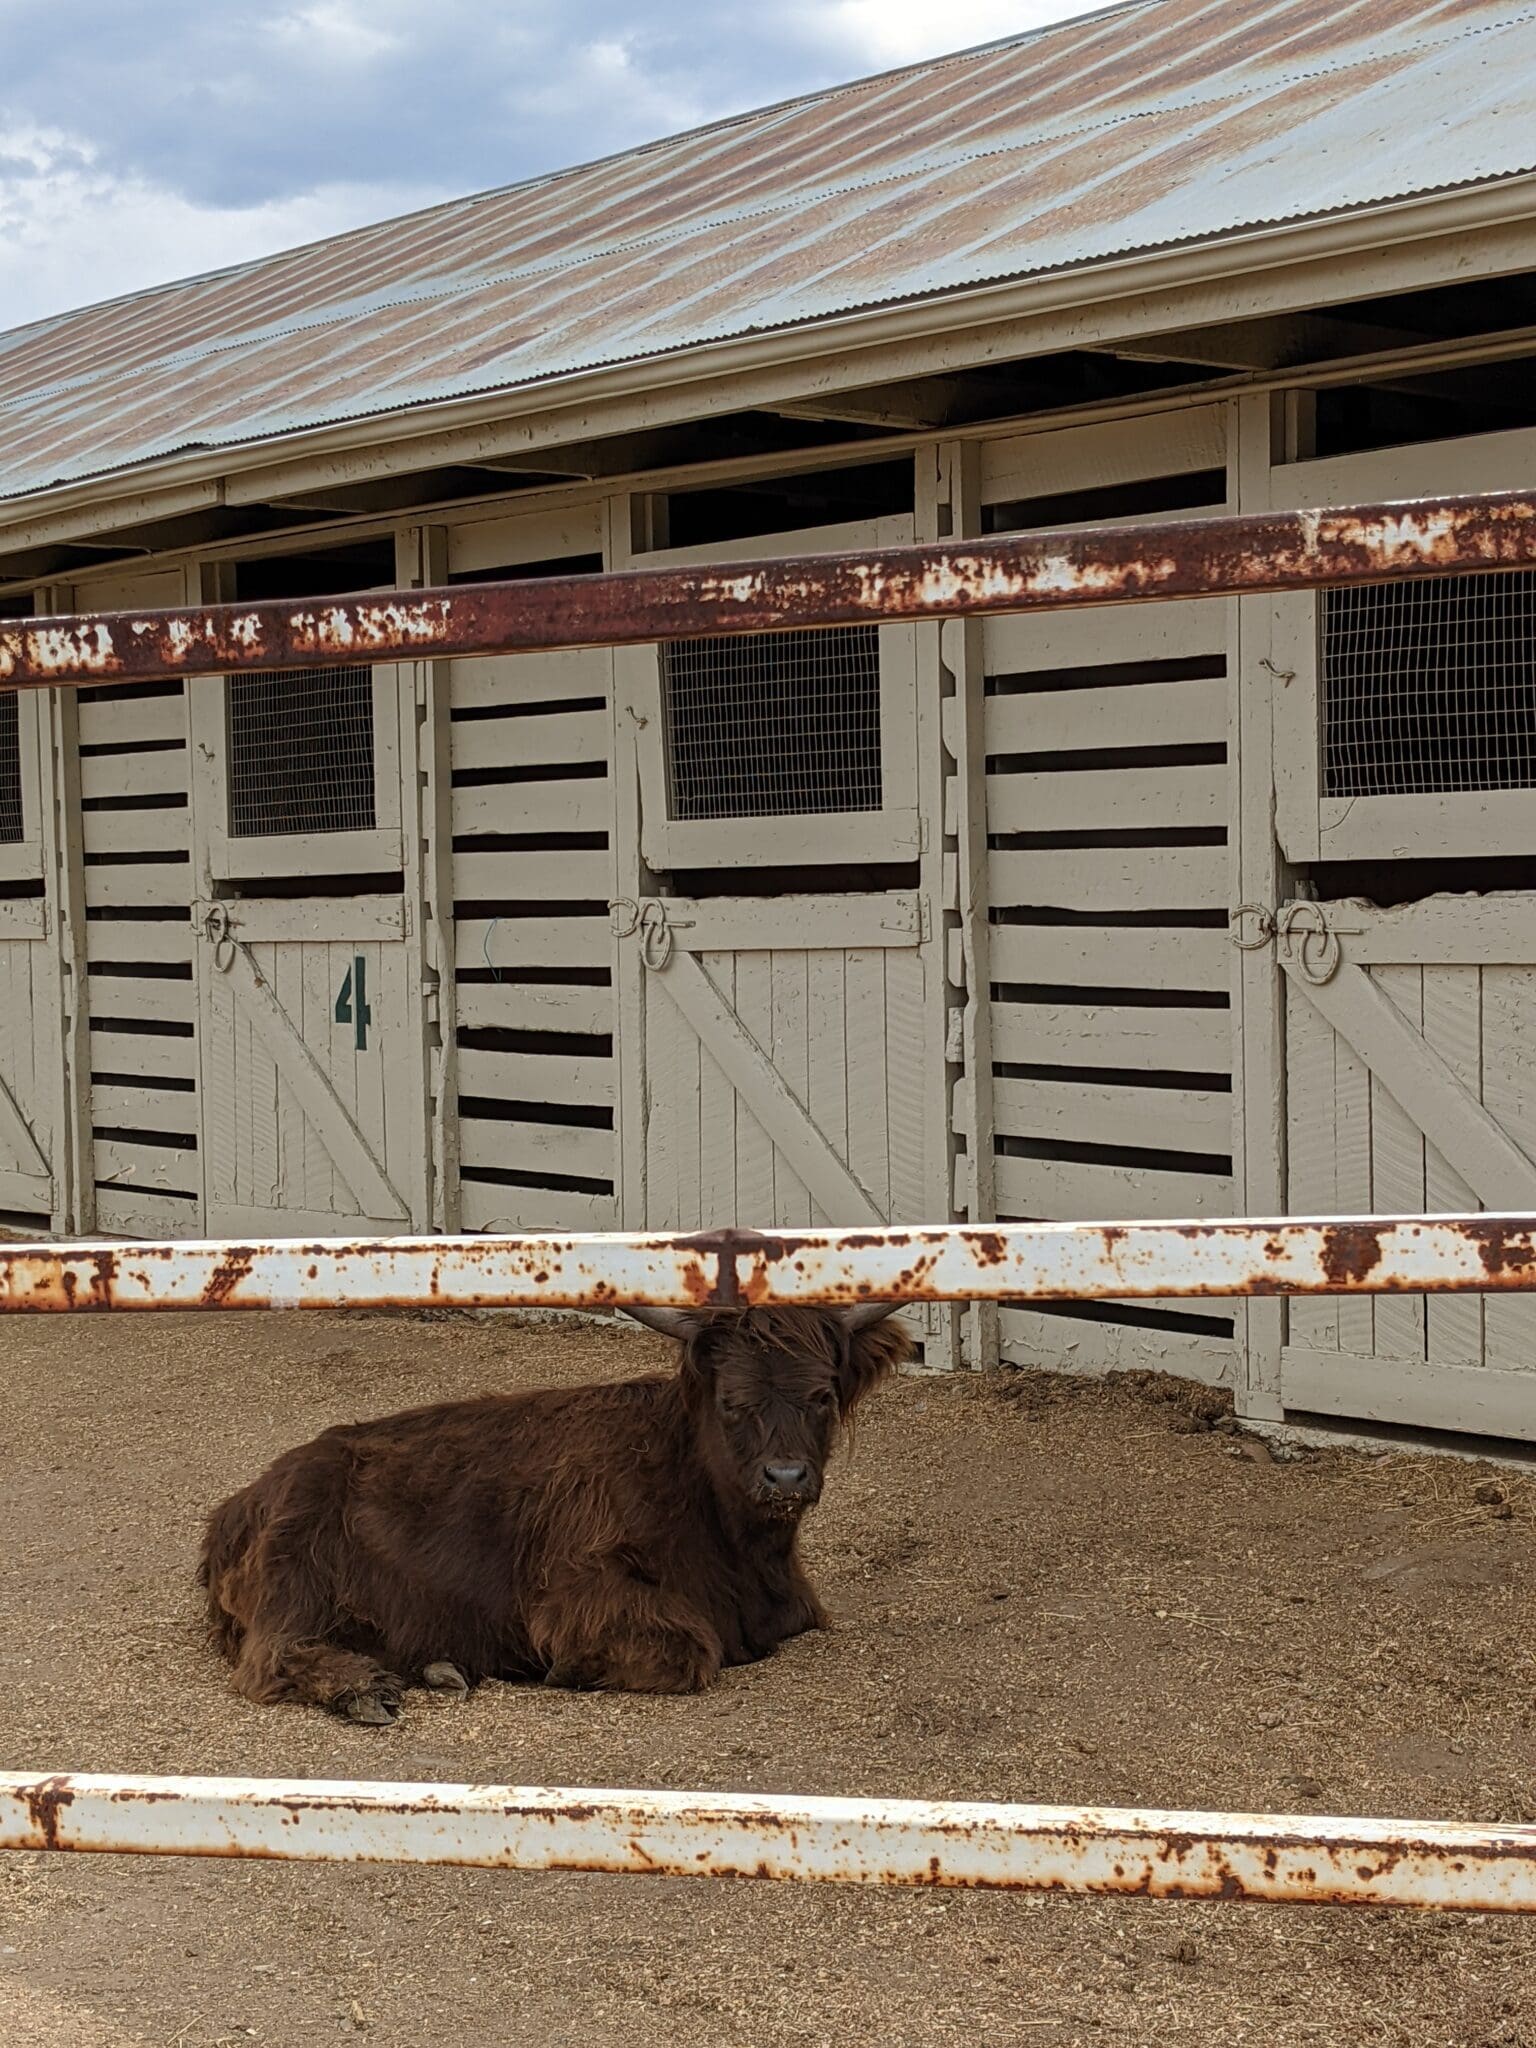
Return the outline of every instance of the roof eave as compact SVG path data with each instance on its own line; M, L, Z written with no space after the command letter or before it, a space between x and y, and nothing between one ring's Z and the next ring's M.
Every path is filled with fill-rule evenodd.
M0 502L0 543L44 545L216 503L253 503L273 494L408 470L436 460L472 460L477 437L483 454L531 453L562 441L699 416L685 396L703 382L763 380L737 402L755 404L851 389L890 374L871 357L905 346L932 343L933 370L988 359L988 333L1007 327L1012 354L1110 341L1168 326L1168 296L1251 276L1380 254L1386 223L1391 247L1530 223L1536 216L1536 173L1524 173L1476 185L1238 233L709 343L518 386L349 419L269 438L199 448ZM464 449L424 448L447 437L462 439ZM814 360L821 368L809 392L803 373ZM663 392L679 402L658 408Z

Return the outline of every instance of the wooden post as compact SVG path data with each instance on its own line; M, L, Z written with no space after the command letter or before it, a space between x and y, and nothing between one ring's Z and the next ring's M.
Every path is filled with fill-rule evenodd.
M1234 944L1232 956L1233 1078L1233 1186L1243 1215L1279 1215L1287 1209L1284 982L1270 946L1243 951ZM1275 832L1275 755L1272 707L1276 680L1271 667L1274 600L1258 595L1232 601L1236 616L1235 659L1229 683L1233 905L1252 903L1273 909L1290 891ZM1272 462L1305 423L1297 404L1306 394L1260 394L1233 401L1229 413L1238 510L1251 513L1270 506ZM1234 1332L1238 1348L1237 1413L1253 1419L1278 1420L1282 1417L1281 1361L1288 1312L1282 1298L1236 1302Z
M42 727L40 792L45 892L50 922L48 940L58 995L58 1037L54 1055L57 1119L50 1163L54 1181L53 1226L86 1234L95 1228L95 1203L90 1070L88 966L78 739L78 695L73 689L49 690ZM65 613L74 607L73 589L51 584L37 594L38 612ZM33 1028L54 1037L48 1019L34 1018Z
M926 943L929 1038L933 1051L929 1149L935 1212L952 1219L987 1221L995 1216L991 1099L992 1065L990 1022L982 639L978 620L956 620L919 628L919 798L924 826L923 887L931 937ZM968 537L980 532L979 451L974 444L949 442L919 452L918 538ZM941 1310L927 1347L930 1364L986 1368L998 1363L998 1307L990 1303ZM957 1126L968 1132L964 1152L956 1139Z
M615 914L610 953L614 1003L615 1117L617 1220L619 1229L643 1230L648 1224L647 1130L646 972L638 943L622 937L623 919ZM639 747L649 648L610 650L611 763L610 868L611 901L639 904L649 885L641 847L641 765ZM604 565L612 571L629 567L636 553L632 519L649 514L657 501L616 495L605 503Z
M456 1039L456 945L452 866L450 664L428 661L409 664L413 684L406 697L411 730L402 732L402 831L405 893L414 924L407 942L418 957L423 998L419 1021L417 1066L424 1111L425 1156L423 1184L411 1194L423 1227L449 1232L460 1230L460 1163ZM397 583L403 588L442 588L448 581L447 530L434 526L407 526L398 532L396 542Z

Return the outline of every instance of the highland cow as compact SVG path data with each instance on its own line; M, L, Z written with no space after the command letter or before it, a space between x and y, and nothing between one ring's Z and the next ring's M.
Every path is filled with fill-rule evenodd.
M753 1661L826 1620L796 1551L801 1518L820 1496L827 1462L851 1410L911 1349L887 1304L845 1309L631 1310L679 1342L674 1372L610 1383L460 1401L332 1428L285 1455L208 1517L201 1567L214 1639L247 1699L317 1703L368 1725L394 1723L403 1690L414 1683L462 1693L485 1676L579 1688L686 1694L709 1685L723 1667Z

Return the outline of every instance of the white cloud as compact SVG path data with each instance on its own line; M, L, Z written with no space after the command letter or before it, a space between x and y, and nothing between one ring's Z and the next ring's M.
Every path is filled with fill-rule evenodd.
M952 0L938 8L928 0L811 0L804 12L823 34L859 55L868 68L917 61L1023 32L1093 10L1081 0Z
M63 136L34 133L23 150L9 137L0 154L0 330L167 280L234 264L318 239L446 196L376 183L325 185L301 196L240 207L200 206L141 177L113 178L94 167L88 146Z

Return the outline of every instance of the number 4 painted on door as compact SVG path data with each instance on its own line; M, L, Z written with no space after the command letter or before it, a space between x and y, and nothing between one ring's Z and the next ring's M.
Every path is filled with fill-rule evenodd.
M366 998L366 957L358 954L344 978L336 1000L334 1015L337 1023L355 1025L354 1047L359 1051L366 1051L368 1027L372 1020L372 1013Z

